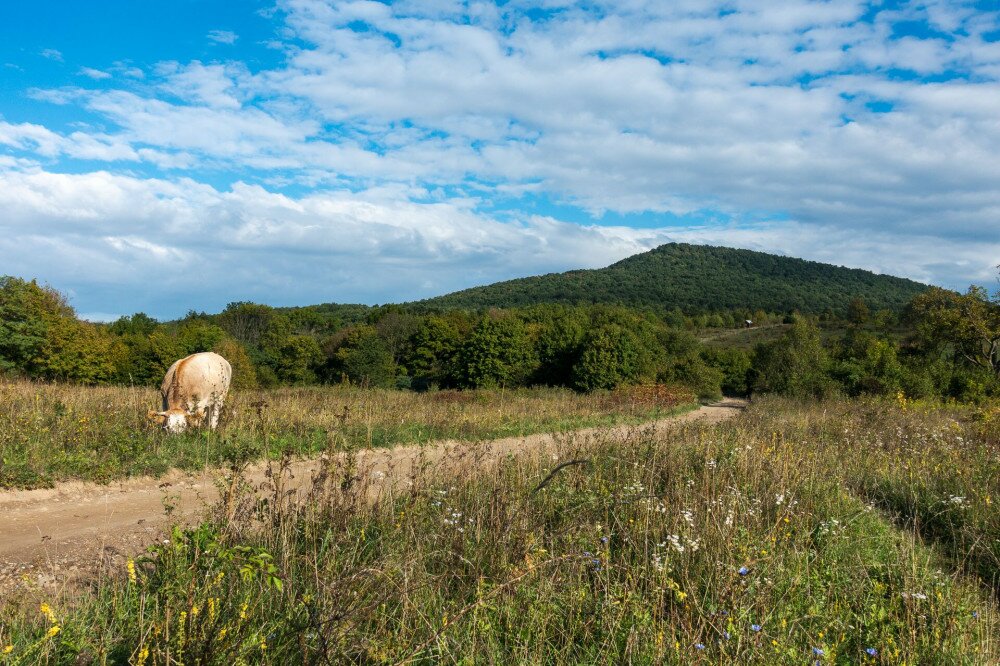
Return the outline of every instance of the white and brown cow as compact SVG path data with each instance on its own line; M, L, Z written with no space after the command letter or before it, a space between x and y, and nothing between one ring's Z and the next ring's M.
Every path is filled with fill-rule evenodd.
M150 411L148 415L169 432L180 433L190 426L202 426L207 421L211 430L216 428L230 385L232 373L231 364L221 356L212 352L204 352L190 355L173 363L168 370L161 386L163 412Z

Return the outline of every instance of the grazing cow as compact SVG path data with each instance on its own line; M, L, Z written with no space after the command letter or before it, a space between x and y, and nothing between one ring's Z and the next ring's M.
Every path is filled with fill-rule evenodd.
M215 429L230 385L232 374L231 365L220 355L210 352L192 354L173 363L168 370L161 386L163 412L150 411L148 415L166 430L175 433L183 432L187 427L204 425L207 416L209 428Z

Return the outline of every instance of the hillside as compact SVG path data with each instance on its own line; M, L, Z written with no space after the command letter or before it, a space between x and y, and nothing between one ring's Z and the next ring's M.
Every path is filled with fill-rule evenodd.
M706 312L738 309L819 314L827 310L842 314L853 297L861 296L873 311L884 308L898 311L915 295L925 290L928 286L906 279L799 259L740 249L672 243L628 258L602 269L573 271L512 280L464 290L419 302L423 305L447 308L516 307L542 303L584 304L607 303L667 309L678 307L686 312Z

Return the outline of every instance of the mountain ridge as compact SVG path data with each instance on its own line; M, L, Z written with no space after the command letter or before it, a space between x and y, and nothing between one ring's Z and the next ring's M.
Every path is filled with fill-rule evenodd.
M819 314L829 310L842 314L854 297L862 297L872 310L885 309L900 311L912 297L930 287L909 279L853 268L756 251L718 246L669 243L598 269L580 269L503 281L470 288L406 304L440 308L523 307L543 303L574 305L606 303L668 310L678 308L687 313L697 313L738 310Z

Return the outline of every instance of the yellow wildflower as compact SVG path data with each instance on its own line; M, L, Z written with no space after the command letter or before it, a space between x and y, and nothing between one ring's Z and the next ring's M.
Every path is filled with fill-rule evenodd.
M58 625L53 625L48 631L45 638L52 638L59 633L61 629Z
M126 566L129 579L133 584L137 582L137 578L134 560L130 557L127 561Z
M5 654L9 654L13 651L14 647L13 645L8 645L3 648L2 653Z
M48 604L44 602L40 604L40 612L45 615L51 624L54 624L58 621L52 609Z
M135 666L144 666L145 662L149 655L149 648L144 646L139 652L136 659Z

